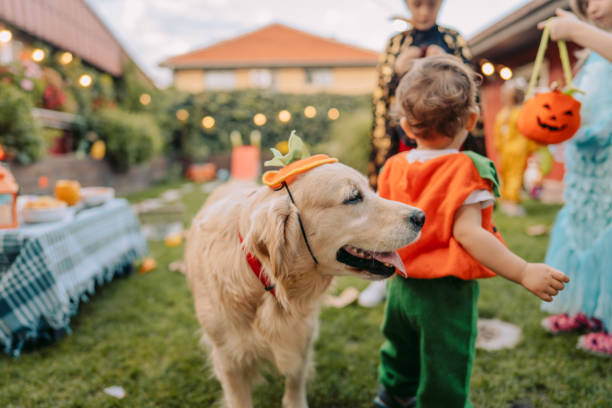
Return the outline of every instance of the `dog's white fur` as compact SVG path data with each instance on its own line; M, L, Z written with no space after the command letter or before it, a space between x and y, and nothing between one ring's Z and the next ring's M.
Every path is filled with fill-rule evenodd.
M403 204L379 198L370 188L362 175L349 167L336 163L317 167L298 177L290 186L296 205L292 204L285 190L276 191L242 183L225 185L212 194L194 220L188 236L185 255L186 273L194 298L197 317L204 333L203 340L208 347L215 374L222 384L226 405L233 408L252 407L251 388L258 364L264 360L270 360L285 377L285 391L282 401L283 407L306 408L306 374L318 328L318 313L319 301L335 275L353 275L368 279L381 279L378 275L352 268L336 260L336 252L343 246L349 244L359 248L383 252L396 250L417 239L420 228L410 223L409 217L420 210ZM266 291L247 264L245 252L254 254L262 264L265 272L276 286L276 297ZM298 223L298 210L313 252L320 264L315 264L308 251ZM349 204L344 201L357 191L363 196L363 201ZM243 239L243 246L239 240L239 232Z

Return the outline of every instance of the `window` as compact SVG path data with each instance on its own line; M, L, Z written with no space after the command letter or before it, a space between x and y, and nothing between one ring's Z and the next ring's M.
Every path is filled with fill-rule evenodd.
M249 72L249 79L250 85L256 88L268 88L272 87L273 83L273 77L272 72L268 69L251 69Z
M332 85L333 81L333 77L332 70L328 68L306 68L305 72L306 80L305 80L307 84L311 84L318 87L328 87Z
M236 83L235 75L233 71L229 70L214 70L205 72L205 81L206 89L213 90L230 90L235 89Z
M15 57L22 48L22 43L13 39L13 40L5 44L0 43L0 65L8 65L14 61Z

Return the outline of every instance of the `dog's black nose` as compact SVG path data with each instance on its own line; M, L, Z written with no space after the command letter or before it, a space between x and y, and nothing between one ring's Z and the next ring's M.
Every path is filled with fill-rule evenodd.
M409 222L416 226L420 228L424 225L425 219L425 214L424 212L420 210L415 210L409 217Z

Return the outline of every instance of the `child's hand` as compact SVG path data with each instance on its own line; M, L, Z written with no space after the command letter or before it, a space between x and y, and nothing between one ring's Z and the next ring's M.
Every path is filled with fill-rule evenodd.
M428 46L426 50L425 56L428 57L447 54L446 53L440 46L433 44L429 46Z
M401 52L398 56L395 62L395 70L399 75L403 75L405 73L410 70L413 60L423 57L423 52L421 48L414 46L410 46Z
M564 289L564 282L569 282L569 278L562 272L545 264L537 263L527 263L522 273L522 278L520 282L525 288L543 300L548 302L552 301L552 297L558 294L559 291Z
M558 8L556 12L557 17L551 19L550 35L553 41L567 40L573 41L573 35L576 25L581 24L580 20L572 13ZM537 24L538 29L544 29L548 21L548 20L541 22Z

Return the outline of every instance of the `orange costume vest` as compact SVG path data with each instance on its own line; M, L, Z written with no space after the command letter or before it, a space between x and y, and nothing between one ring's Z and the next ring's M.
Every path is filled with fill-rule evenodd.
M466 280L492 277L496 274L481 264L468 253L453 236L454 215L471 193L477 190L487 190L493 193L494 185L491 180L483 178L471 157L463 153L452 153L430 159L424 162L417 161L410 163L406 157L406 153L402 152L392 157L387 161L378 178L378 194L384 198L402 202L425 210L426 220L421 232L421 237L414 243L398 250L410 278L430 279L453 276ZM482 209L482 227L496 236L503 243L501 235L496 231L492 221L493 206ZM481 159L488 162L483 156L477 156ZM495 175L494 168L491 174Z

